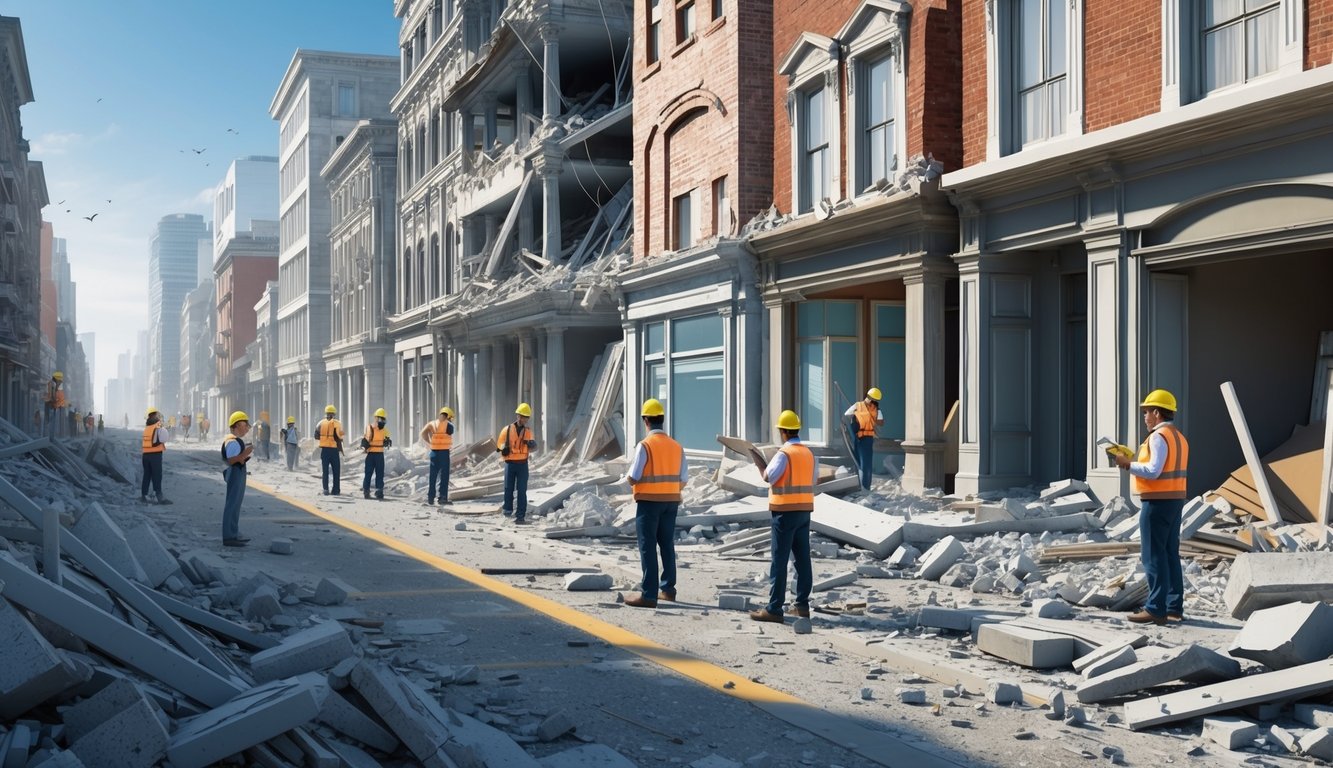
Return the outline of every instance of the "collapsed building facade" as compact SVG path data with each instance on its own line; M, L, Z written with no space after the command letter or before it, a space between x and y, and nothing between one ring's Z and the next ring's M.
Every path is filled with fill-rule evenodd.
M630 230L630 2L523 0L506 4L396 1L393 11L402 21L402 85L391 106L399 121L399 211L398 312L389 323L397 357L400 407L413 425L420 425L446 403L456 410L463 439L477 440L510 419L518 401L532 403L537 439L553 445L569 425L570 402L595 357L623 335L608 271Z

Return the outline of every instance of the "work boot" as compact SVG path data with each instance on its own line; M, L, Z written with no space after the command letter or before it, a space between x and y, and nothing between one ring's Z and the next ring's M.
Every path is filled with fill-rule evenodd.
M516 517L514 521L516 525L525 525L529 522L524 518L520 517Z
M628 598L623 601L625 605L633 607L656 608L657 606L657 601L641 596Z
M659 592L658 599L673 602L677 601L677 594L675 590L668 591L664 590Z
M1151 623L1155 625L1166 625L1168 620L1166 616L1157 616L1153 614L1145 609L1127 616L1127 620L1133 623Z
M153 503L149 499L145 494L139 498L140 503L145 504Z
M438 502L440 506L452 506L452 502L448 499L442 499Z
M810 618L810 609L808 605L795 605L793 608L793 613L800 618Z
M242 547L247 546L248 540L234 539L224 539L223 544L226 547Z
M1170 613L1170 611L1167 615L1167 621L1170 623L1183 623L1185 619L1182 613Z
M166 498L159 495L157 501L158 504L163 505L170 505L174 503Z
M382 501L384 500L384 496L383 493L376 493L375 496L376 499Z
M363 497L366 499L370 499L370 491L368 490L363 490Z
M430 506L435 504L435 500L432 498L428 498L426 502L425 501L426 505Z
M783 615L775 614L768 612L766 608L749 612L750 618L755 621L774 623L784 623Z

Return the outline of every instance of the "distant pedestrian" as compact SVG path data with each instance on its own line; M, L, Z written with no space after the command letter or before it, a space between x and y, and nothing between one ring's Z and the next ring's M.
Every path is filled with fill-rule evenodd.
M764 480L769 483L769 507L771 515L771 531L770 592L768 604L763 608L750 613L751 620L782 623L787 581L788 561L792 561L796 574L796 595L793 607L797 617L809 618L809 600L812 589L812 565L810 556L809 533L817 474L817 464L811 451L799 440L800 420L795 412L785 409L779 416L776 426L784 442L771 462L764 469Z
M47 385L44 401L44 414L47 437L63 436L63 430L67 429L65 421L66 396L63 384L63 372L55 371Z
M230 433L224 438L221 448L222 459L226 466L223 472L226 488L222 525L223 545L229 547L244 547L250 539L239 535L239 519L247 482L247 464L253 452L253 446L246 446L243 439L250 429L248 417L244 412L236 411L229 418Z
M289 415L286 420L286 427L280 432L285 451L287 470L296 471L299 457L299 446L300 434L296 424L296 418Z
M141 483L141 503L151 503L147 493L151 484L158 504L171 504L172 502L164 497L162 489L165 442L169 439L162 423L161 415L156 409L150 408L146 415L146 421L141 440L143 475Z
M128 414L124 412L123 417L123 429L129 429L129 423Z
M1131 475L1131 490L1142 499L1139 521L1141 558L1148 586L1147 598L1142 610L1127 617L1130 622L1162 625L1172 621L1183 621L1183 573L1179 549L1181 517L1186 498L1189 443L1173 421L1178 402L1170 391L1159 389L1149 393L1140 405L1145 426L1149 432L1134 461L1119 453L1113 454L1117 465Z
M528 456L536 444L532 431L527 427L528 419L533 415L529 403L520 403L515 412L516 420L502 429L497 439L497 449L504 458L505 465L502 513L507 517L512 514L516 524L526 524L527 490L529 472ZM517 493L517 507L514 497Z
M103 414L98 414L97 419L97 423L96 428L99 435L104 433L105 428L103 418Z
M674 545L676 522L683 488L688 478L684 448L663 430L665 418L664 409L659 400L649 398L641 406L641 419L648 433L636 447L627 477L637 506L635 520L642 575L638 596L626 598L624 604L635 607L656 607L659 600L675 601L677 597L676 560ZM659 549L661 554L660 575L658 556Z
M427 493L427 505L435 504L437 497L441 506L451 504L448 498L451 452L454 430L453 420L454 412L450 407L446 406L440 409L437 419L425 425L421 430L420 439L430 446L430 463Z
M345 435L341 424L335 417L337 412L335 407L330 404L325 407L325 420L317 427L317 435L319 440L323 494L340 496L340 484L342 445ZM332 480L332 491L330 491L330 475Z
M386 427L387 413L382 407L375 411L375 421L368 425L361 441L361 445L366 452L363 491L363 497L369 500L372 476L376 479L375 499L383 500L384 476L385 467L384 450L391 446L391 440Z
M92 414L88 413L83 416L83 426L85 434L92 434L95 424L96 423Z
M211 422L207 417L203 417L200 422L201 431L200 438L201 441L207 441L211 427Z

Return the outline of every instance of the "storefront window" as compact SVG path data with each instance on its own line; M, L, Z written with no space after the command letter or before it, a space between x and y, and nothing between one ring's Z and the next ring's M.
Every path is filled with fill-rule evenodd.
M858 383L858 347L859 303L854 301L808 301L797 305L798 382L797 405L802 422L804 438L814 443L836 443L841 441L838 431L842 414L860 394Z
M724 431L725 380L723 347L724 319L716 313L645 324L643 328L644 340L644 374L643 397L656 397L667 411L666 430L688 450L719 451L715 436ZM681 404L688 412L677 414L672 402Z
M906 379L905 364L905 306L881 304L875 307L876 327L875 367L876 379L870 383L883 389L884 398L881 402L881 413L885 421L879 432L880 436L900 440L905 438L905 398L903 387Z

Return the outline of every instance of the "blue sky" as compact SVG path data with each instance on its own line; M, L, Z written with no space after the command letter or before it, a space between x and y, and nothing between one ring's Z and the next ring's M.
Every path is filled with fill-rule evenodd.
M296 48L396 55L399 24L392 13L393 0L4 0L0 13L20 18L35 99L20 112L31 159L43 162L51 204L44 211L57 237L66 238L78 294L78 331L97 333L95 396L100 407L105 379L115 373L116 355L134 346L136 332L148 326L148 241L156 221L171 212L199 213L211 220L211 195L231 160L247 154L277 155L278 127L266 111ZM82 217L98 213L93 223Z

